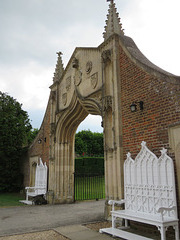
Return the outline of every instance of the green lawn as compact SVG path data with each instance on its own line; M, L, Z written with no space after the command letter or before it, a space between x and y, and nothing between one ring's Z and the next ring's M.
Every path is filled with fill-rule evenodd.
M25 199L25 196L23 194L17 193L0 193L0 207L18 206L21 206L25 204L20 203L19 200L21 200Z

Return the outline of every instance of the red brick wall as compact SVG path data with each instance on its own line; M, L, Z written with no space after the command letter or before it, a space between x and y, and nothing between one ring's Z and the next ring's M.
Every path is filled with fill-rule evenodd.
M135 157L139 151L142 141L146 141L148 146L156 155L160 156L160 151L162 147L169 148L168 137L168 126L176 122L180 121L180 113L177 109L177 103L178 93L180 89L180 85L175 85L160 78L158 78L140 68L129 58L127 56L121 48L120 53L120 71L121 85L122 107L123 129L123 139L124 157L129 150L132 154L132 157ZM138 102L143 100L144 104L144 108L141 112L137 103L137 112L131 112L130 105L134 102Z

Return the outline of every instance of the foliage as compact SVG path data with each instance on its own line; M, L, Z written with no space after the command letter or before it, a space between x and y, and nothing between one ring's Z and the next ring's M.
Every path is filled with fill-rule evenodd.
M79 173L77 174L82 174L86 173L91 174L99 174L104 175L104 157L84 157L80 158L76 158L75 161L75 172Z
M103 156L104 152L103 141L103 133L94 133L89 130L84 130L77 133L76 132L75 139L75 153L81 156L87 155L85 156Z
M0 92L0 192L4 192L6 191L10 192L19 190L21 188L22 180L22 176L20 173L20 168L21 164L20 162L21 158L25 151L25 149L28 145L28 137L29 133L32 128L26 111L22 110L22 105L10 96L5 93Z
M28 139L28 143L31 144L36 137L39 131L39 129L35 128L33 130L32 128L30 132L29 130Z

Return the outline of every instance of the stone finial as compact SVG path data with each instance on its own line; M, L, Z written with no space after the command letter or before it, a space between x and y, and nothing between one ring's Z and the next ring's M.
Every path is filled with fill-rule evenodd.
M60 80L64 71L64 69L62 61L62 56L61 58L62 52L57 52L58 57L56 66L53 79L54 84L55 82Z
M122 28L122 24L120 22L119 14L117 13L117 9L115 8L115 4L113 0L111 0L109 6L109 8L106 22L105 31L103 34L104 40L107 40L111 35L115 34L115 33L120 35L124 35L124 32Z

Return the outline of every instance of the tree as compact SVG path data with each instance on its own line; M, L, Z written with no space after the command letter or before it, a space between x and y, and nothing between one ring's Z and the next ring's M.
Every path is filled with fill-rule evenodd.
M39 131L39 129L38 128L34 128L33 130L32 128L28 135L28 143L31 144L37 135Z
M75 152L80 155L84 155L82 154L87 152L87 144L84 144L84 142L81 137L77 136L75 138Z
M20 173L21 161L22 156L25 150L28 145L28 135L32 128L27 112L22 109L22 105L10 96L5 93L0 92L0 192L4 192L6 191L10 192L19 190L21 187L23 178Z
M94 133L89 130L83 130L75 134L75 152L80 155L82 156L84 152L86 156L103 156L104 152L103 141L103 133Z

